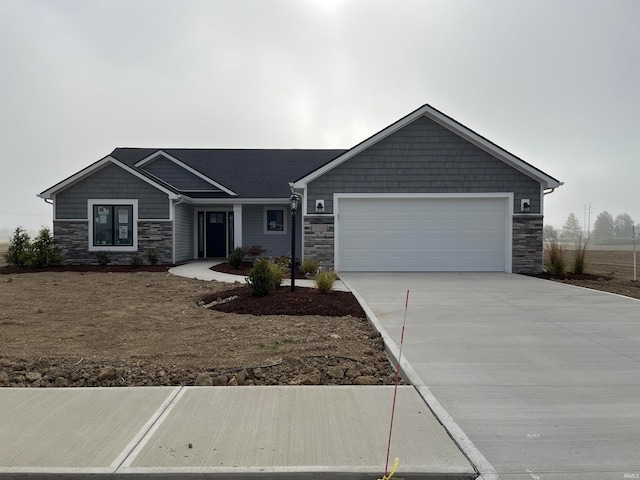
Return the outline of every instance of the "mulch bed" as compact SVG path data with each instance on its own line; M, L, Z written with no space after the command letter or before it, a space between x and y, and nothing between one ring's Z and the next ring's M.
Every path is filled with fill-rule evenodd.
M122 265L60 265L51 267L43 268L12 267L10 266L0 267L0 274L15 274L30 273L53 272L99 272L106 273L110 272L117 273L154 272L166 272L174 265L142 265L138 266Z
M599 281L608 281L613 279L613 277L605 275L584 273L580 274L568 273L561 275L553 275L547 272L537 274L529 274L529 276L550 280L576 280Z
M338 316L351 316L357 318L365 318L365 313L355 298L350 292L332 291L327 294L322 294L316 289L301 287L296 287L295 291L291 292L290 287L280 287L267 297L253 297L247 285L205 296L201 299L202 303L207 304L237 296L235 299L207 307L213 310L230 313L260 315L285 315L298 316L303 315Z
M228 262L226 262L210 267L210 270L219 272L224 273L243 276L247 277L253 265L253 262L244 262L237 268L232 267ZM303 279L307 278L303 272L297 271L295 279ZM288 270L287 278L290 278L290 270Z

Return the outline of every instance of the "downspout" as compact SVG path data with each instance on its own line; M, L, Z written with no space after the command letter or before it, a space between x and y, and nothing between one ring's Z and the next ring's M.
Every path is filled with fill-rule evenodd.
M180 204L184 202L184 197L178 194L178 200L173 205L173 233L172 238L173 236L172 245L172 262L175 266L176 260L176 211L175 207Z

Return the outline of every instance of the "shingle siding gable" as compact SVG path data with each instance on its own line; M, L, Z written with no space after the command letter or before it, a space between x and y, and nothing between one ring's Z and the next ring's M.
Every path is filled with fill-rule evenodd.
M167 195L139 178L132 175L116 165L109 164L80 181L57 193L55 199L56 210L55 219L88 219L87 199L139 199L138 219L169 219L169 201Z
M514 192L514 211L519 212L521 198L528 198L531 202L531 213L540 212L540 183L496 158L437 123L423 116L375 144L309 183L307 204L308 212L314 212L316 199L325 199L325 213L333 213L333 193L455 193Z

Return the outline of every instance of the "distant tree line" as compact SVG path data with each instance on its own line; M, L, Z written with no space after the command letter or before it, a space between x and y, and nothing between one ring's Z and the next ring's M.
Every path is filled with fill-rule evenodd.
M631 244L632 240L633 230L635 223L631 216L626 213L620 214L614 218L608 211L604 211L597 215L592 232L585 232L574 212L570 213L561 230L549 225L545 225L543 231L543 237L545 242L556 241L560 241L580 244L588 239L591 243L602 245L616 245ZM640 232L635 232L636 240Z

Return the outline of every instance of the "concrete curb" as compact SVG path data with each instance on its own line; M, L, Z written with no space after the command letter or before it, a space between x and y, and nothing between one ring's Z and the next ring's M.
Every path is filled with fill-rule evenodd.
M403 357L400 362L401 374L417 391L427 406L449 435L478 472L480 478L486 480L498 480L499 474L473 443L440 403L425 384L408 361ZM400 350L398 346L354 287L347 280L342 280L346 287L350 290L362 307L369 321L380 333L383 339L385 348L393 363L397 366Z

